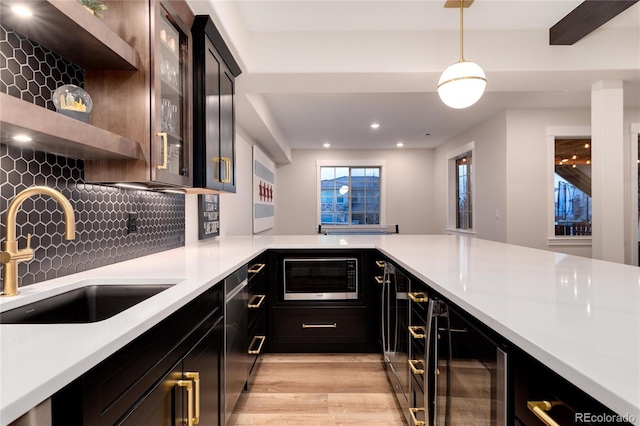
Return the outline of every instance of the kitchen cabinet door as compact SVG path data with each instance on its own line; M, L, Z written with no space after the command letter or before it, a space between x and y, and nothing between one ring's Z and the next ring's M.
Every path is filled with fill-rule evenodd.
M190 157L190 139L189 125L191 101L189 97L190 75L190 48L188 28L166 2L157 2L152 5L153 22L154 22L152 37L152 63L153 67L152 80L152 132L152 174L156 181L172 185L191 186L189 161Z
M182 363L180 362L168 373L150 391L127 416L115 424L125 426L176 426L186 424L185 420L188 413L185 407L187 402L183 390L182 390L187 383L182 380Z
M209 16L197 16L192 27L192 33L194 49L194 103L193 107L194 115L194 147L193 151L194 171L194 187L198 187L227 192L236 192L235 170L235 79L241 71L213 22Z
M221 381L223 364L224 324L222 317L218 317L214 327L203 338L185 358L183 362L183 380L193 380L196 397L194 401L194 417L199 418L199 425L206 426L216 426L221 423L221 414L220 409L223 399Z
M133 71L90 69L86 71L85 88L95 100L90 120L94 126L109 130L137 142L137 159L128 161L100 159L85 162L85 178L86 182L109 183L137 183L153 188L184 187L192 186L191 142L192 138L192 45L190 30L194 16L187 2L183 0L166 1L162 0L105 0L109 13L104 15L103 22L134 48L139 57L140 69Z

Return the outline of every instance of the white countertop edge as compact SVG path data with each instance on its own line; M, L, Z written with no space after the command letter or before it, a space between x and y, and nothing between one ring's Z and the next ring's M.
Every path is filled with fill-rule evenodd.
M252 242L251 246L243 249L240 256L228 261L225 267L216 271L215 275L194 280L180 288L181 296L157 309L153 314L86 356L61 366L62 370L38 383L27 392L7 401L7 389L0 388L0 425L7 425L72 381L160 322L180 307L194 299L208 288L207 284L218 282L267 249L293 249L297 248L324 249L334 248L357 249L377 249L438 292L511 342L620 415L629 414L636 417L636 425L640 416L640 401L630 401L606 388L540 348L534 343L474 307L407 264L376 242L382 237L365 238L318 236L303 236L279 239L275 237L260 238L256 236L247 240ZM92 280L97 272L105 271L112 267L122 267L123 262L28 286L30 291L9 302L2 301L0 307L2 311L43 298L42 288L51 288L61 292L67 290L66 285L82 280ZM187 246L127 261L129 264L177 253L187 256L193 250L208 250L212 243L207 240ZM25 325L0 325L0 330L17 329ZM106 325L113 318L103 321ZM175 273L173 279L181 279ZM125 278L113 277L116 281ZM143 279L142 275L135 278ZM158 277L145 277L151 279Z

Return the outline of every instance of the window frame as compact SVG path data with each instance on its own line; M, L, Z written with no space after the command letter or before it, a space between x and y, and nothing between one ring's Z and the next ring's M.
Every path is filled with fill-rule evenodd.
M547 212L548 216L547 223L547 246L592 246L592 236L583 236L579 235L569 236L555 236L555 144L556 138L587 138L592 139L591 126L551 126L546 128L547 146L547 154L546 158L547 168Z
M449 234L458 234L476 236L476 199L475 195L477 167L476 168L475 147L475 141L472 141L446 154L447 164L447 225L446 232ZM471 227L466 229L458 228L457 225L458 202L457 191L457 160L466 156L471 157L471 177L470 181L471 193Z
M380 185L380 197L379 201L380 209L379 215L380 219L380 224L364 224L354 225L350 224L340 225L322 225L324 227L339 227L339 229L344 229L355 228L359 229L366 228L378 228L386 224L386 179L385 174L386 160L379 159L373 160L316 160L316 209L317 215L316 224L321 225L321 218L322 214L321 207L321 167L346 167L353 168L380 167L380 175L379 179Z

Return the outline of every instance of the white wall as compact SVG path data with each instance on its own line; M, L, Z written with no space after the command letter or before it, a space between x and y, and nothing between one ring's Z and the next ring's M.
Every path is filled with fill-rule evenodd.
M516 109L507 111L507 156L506 160L507 176L507 208L509 212L507 223L507 242L519 245L591 257L591 246L547 246L549 209L554 207L548 205L548 177L549 171L546 130L548 126L589 126L591 121L590 108L573 108L571 109Z
M506 113L503 112L457 136L435 150L434 203L436 207L435 218L436 233L446 233L447 225L447 212L450 203L455 203L448 194L448 165L447 154L468 143L475 142L475 149L473 161L473 172L475 176L475 204L473 208L475 212L475 222L474 229L477 238L506 242L507 236L507 227L506 182L507 178L505 166L506 160Z
M386 179L386 224L399 224L401 234L425 234L434 233L433 218L433 150L424 150L392 149L394 150L293 150L291 164L278 166L276 176L275 215L276 221L275 234L313 234L317 232L318 221L317 216L317 183L316 160L374 160L383 159L387 162L382 171L382 179Z

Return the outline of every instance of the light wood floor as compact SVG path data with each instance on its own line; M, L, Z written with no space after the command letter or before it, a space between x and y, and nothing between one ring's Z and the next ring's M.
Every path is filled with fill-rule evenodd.
M293 425L317 426L336 425L406 426L406 422L396 403L394 394L385 373L381 356L376 354L265 354L251 389L242 395L230 420L229 425L276 425L280 426Z

